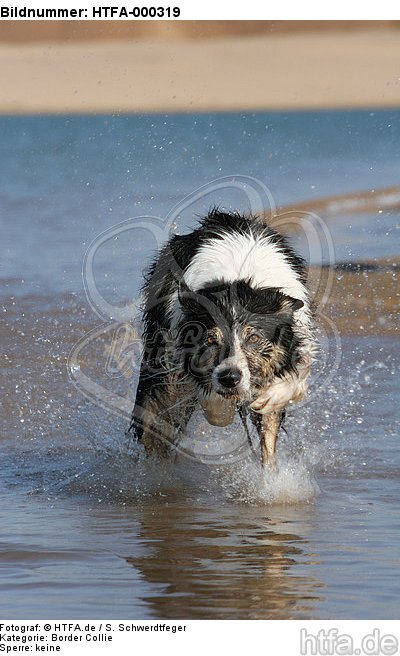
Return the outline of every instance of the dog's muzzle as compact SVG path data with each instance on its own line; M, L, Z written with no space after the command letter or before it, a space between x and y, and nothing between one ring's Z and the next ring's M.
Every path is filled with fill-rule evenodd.
M212 377L212 383L214 391L221 396L242 399L249 397L250 389L250 374L246 360L242 357L234 355L219 364L214 371Z
M233 392L238 385L239 385L242 378L242 372L237 368L227 368L229 369L224 369L218 373L217 379L220 386L227 391Z

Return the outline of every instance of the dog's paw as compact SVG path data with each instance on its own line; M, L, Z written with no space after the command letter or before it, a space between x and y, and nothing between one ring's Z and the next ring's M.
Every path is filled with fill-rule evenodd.
M280 380L273 383L258 396L250 405L250 409L259 414L268 414L274 412L278 412L284 408L289 403L293 396L294 392L294 388L293 383L284 380Z

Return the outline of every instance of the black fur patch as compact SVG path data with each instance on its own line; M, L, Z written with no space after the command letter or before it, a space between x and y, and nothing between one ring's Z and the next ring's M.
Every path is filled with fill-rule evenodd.
M242 332L253 329L264 338L264 343L277 346L283 353L277 365L277 374L292 371L296 367L299 342L293 331L293 311L298 308L298 301L284 294L277 289L253 289L249 281L240 280L232 284L222 284L217 281L209 283L206 287L196 292L191 291L185 286L180 290L179 297L184 316L182 323L182 335L186 334L185 329L193 335L197 336L198 341L193 340L190 347L186 352L186 363L191 362L202 355L204 366L207 370L200 377L208 380L215 366L230 354L233 344L233 335L237 335L243 348L246 344L241 338ZM207 333L218 328L222 334L222 342L217 349L212 349L213 357L206 358L204 351L210 350L204 344ZM187 371L191 368L187 365Z

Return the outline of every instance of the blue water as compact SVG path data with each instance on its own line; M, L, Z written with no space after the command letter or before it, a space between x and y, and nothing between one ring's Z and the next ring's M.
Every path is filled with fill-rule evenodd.
M245 210L272 199L281 204L399 184L400 165L400 110L379 111L149 116L0 117L2 258L3 320L0 327L4 359L2 371L3 421L1 456L0 614L5 618L280 618L394 618L398 617L399 569L399 339L372 327L363 337L323 335L311 401L290 412L286 433L279 439L278 474L261 474L259 467L245 459L229 467L190 461L160 467L128 457L124 435L127 417L116 411L115 401L132 405L136 370L115 367L109 351L115 327L109 316L136 299L143 267L167 230L187 231L213 203ZM327 222L337 260L359 260L400 254L399 211L392 210L376 215L331 217ZM68 377L67 362L71 350L95 328L82 353L82 370L111 397L111 403L76 388ZM198 419L189 436L201 453L211 453L218 439L223 444L245 439L238 425L216 432ZM104 230L110 230L94 256L93 271L102 299L95 313L85 295L81 271L86 248ZM113 225L134 218L125 232L112 232ZM252 196L235 183L251 180ZM187 197L205 184L207 188L184 204Z
M3 277L22 278L29 290L75 291L81 289L80 272L83 255L90 242L105 229L131 217L148 216L165 217L174 205L198 188L224 176L250 176L267 185L277 205L398 184L400 168L400 111L371 111L137 116L12 117L0 119L0 154L3 165L0 183L0 202L3 225ZM358 222L354 232L346 225L355 221L343 219L336 236L338 259L352 259L398 252L400 244L398 212L395 217L368 217ZM213 203L247 210L248 199L236 190L223 189L192 203L182 217L180 228L187 229L194 223L194 215L206 212ZM127 279L140 271L149 253L142 252L129 242L111 256L118 259L118 271L113 272L121 296L132 293ZM363 230L368 233L360 248L358 240Z

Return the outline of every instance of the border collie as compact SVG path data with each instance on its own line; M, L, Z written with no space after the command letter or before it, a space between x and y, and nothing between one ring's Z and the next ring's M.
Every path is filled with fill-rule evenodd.
M225 426L232 423L237 410L247 428L247 415L257 428L261 447L261 462L273 464L277 437L288 403L304 398L315 347L312 316L306 285L305 263L290 247L282 236L259 219L213 209L194 231L187 235L172 236L148 271L144 287L144 350L135 404L129 429L133 430L148 454L167 455L173 446L178 444L193 411L201 407L210 425Z

